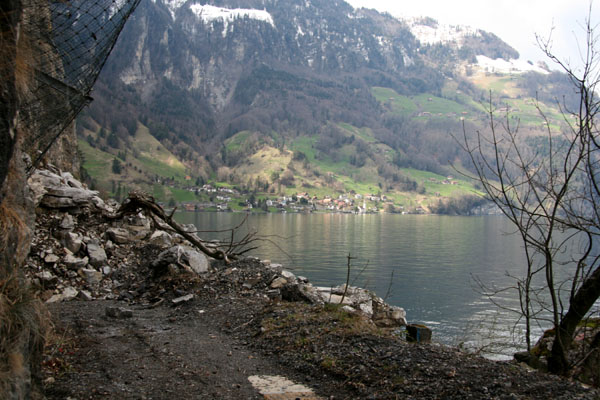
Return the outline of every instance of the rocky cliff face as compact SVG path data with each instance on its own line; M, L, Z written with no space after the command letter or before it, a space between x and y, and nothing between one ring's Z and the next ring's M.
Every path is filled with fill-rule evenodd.
M81 166L81 162L77 147L77 137L75 129L75 122L69 124L57 139L53 143L42 160L42 164L47 165L49 164L63 171L67 171L72 173L78 177Z
M144 97L147 101L163 78L186 91L198 91L207 97L215 111L222 110L232 98L236 84L243 75L263 64L279 68L293 68L304 73L354 73L364 68L399 73L418 63L417 44L406 25L388 16L385 26L378 25L368 12L356 11L343 1L318 1L290 0L283 2L268 1L220 2L219 6L191 1L181 2L156 0L148 2L137 11L114 57L115 75L126 85L145 85Z
M77 139L73 123L66 124L63 119L67 121L74 116L78 100L74 89L56 79L65 75L65 71L61 57L52 39L52 19L50 7L37 0L21 0L23 27L20 40L20 54L23 68L18 96L21 107L19 111L19 122L22 128L22 150L27 153L34 163L50 164L61 169L78 173L80 165L77 149Z
M473 59L476 53L507 57L519 55L495 36L479 31L467 31L458 39L441 43L418 39L415 25L372 10L356 10L343 1L317 0L186 1L152 0L141 4L126 29L102 75L97 104L92 106L92 116L104 126L118 126L121 120L135 118L144 122L156 137L176 142L181 139L203 155L210 156L216 152L207 143L214 141L216 146L229 136L244 130L256 131L268 135L274 131L284 135L317 133L330 122L343 122L383 130L380 105L372 96L370 88L376 85L391 88L402 94L439 93L447 77L453 74L452 68L444 66ZM115 97L131 110L126 114L113 104Z

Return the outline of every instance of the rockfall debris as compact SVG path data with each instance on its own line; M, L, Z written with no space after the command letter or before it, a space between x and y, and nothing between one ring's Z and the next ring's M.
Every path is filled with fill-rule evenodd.
M122 219L106 218L116 213L118 207L116 203L107 204L98 196L98 192L87 189L69 173L55 173L45 170L36 170L29 180L38 211L36 233L28 263L28 269L36 286L40 288L44 300L49 303L71 300L78 297L85 300L131 298L142 295L140 277L151 275L155 277L167 274L175 275L182 272L198 275L207 274L212 271L208 257L196 249L180 235L162 230L169 227L157 226L155 222L142 213ZM347 312L362 314L378 326L392 328L406 325L406 314L402 308L389 305L368 290L350 286L343 301L344 285L334 288L315 287L305 278L296 276L281 265L258 261L264 265L265 277L259 282L244 282L242 287L248 290L266 289L269 298L282 299L288 301L302 301L312 304L343 304ZM171 301L175 304L192 299L185 295Z

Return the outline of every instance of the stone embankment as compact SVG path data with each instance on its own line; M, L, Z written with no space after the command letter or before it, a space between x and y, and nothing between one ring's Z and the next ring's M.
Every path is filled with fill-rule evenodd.
M332 288L317 287L278 264L249 258L228 264L208 258L163 223L141 213L120 219L114 218L119 204L104 200L66 173L37 170L29 179L37 209L36 233L25 270L55 318L55 334L50 337L45 362L47 398L183 398L282 398L253 387L252 382L288 382L281 374L305 385L290 384L294 391L303 388L303 398L597 398L598 393L572 382L531 371L515 363L497 363L434 344L409 344L404 340L405 310L389 305L368 290L342 285ZM312 387L317 394L304 392L305 386ZM189 225L188 234L197 228Z

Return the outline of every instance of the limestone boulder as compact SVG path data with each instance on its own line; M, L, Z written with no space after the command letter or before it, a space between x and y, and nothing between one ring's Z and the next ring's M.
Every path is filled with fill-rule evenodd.
M102 279L102 274L101 272L94 269L88 268L81 268L78 272L79 274L88 284L93 286L99 284Z
M150 237L148 241L150 243L160 247L168 247L172 246L173 242L173 238L172 237L169 233L162 230L156 230Z
M63 259L63 262L68 269L77 270L81 268L83 268L87 266L89 261L88 257L80 258L75 256L71 254L67 254Z
M65 236L64 234L61 239L61 244L70 251L75 254L79 252L82 247L83 243L81 235L73 232L67 232Z
M198 274L207 273L209 265L207 257L202 253L190 247L186 246L178 246L178 258L179 262L189 266L192 271Z
M131 242L132 238L128 230L124 228L111 227L106 230L106 234L109 239L113 242L119 244L125 244Z
M288 280L282 277L276 277L270 284L270 288L275 289L279 289L283 287L288 284Z
M69 286L69 287L64 288L62 292L54 295L47 300L46 303L52 303L72 300L72 299L76 298L78 294L78 290L74 288Z
M35 170L28 179L28 184L33 195L33 199L36 206L41 205L51 208L62 209L77 207L87 204L95 207L105 209L104 202L100 198L97 191L89 190L69 173L55 173L48 170Z
M160 253L158 257L150 266L158 273L163 273L168 270L169 266L173 264L183 267L197 274L200 274L208 272L209 266L208 258L202 253L188 246L182 245L176 245Z
M106 264L108 259L105 250L96 242L91 242L87 243L87 251L89 258L89 262L92 266L97 267L101 267Z

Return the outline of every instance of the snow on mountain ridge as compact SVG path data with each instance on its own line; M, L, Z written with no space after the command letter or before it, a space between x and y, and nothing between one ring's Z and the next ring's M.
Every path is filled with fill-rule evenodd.
M520 59L507 61L502 59L494 59L481 55L477 55L477 65L487 71L493 73L522 73L531 71L543 74L548 74L549 72L547 69L542 67Z
M427 44L433 44L440 43L446 45L454 43L459 47L463 45L464 39L470 36L481 36L481 32L477 29L468 26L439 24L433 19L414 18L405 20L414 36L422 43ZM541 66L533 64L521 59L512 59L508 61L500 58L493 59L483 55L477 55L477 65L483 69L494 73L522 73L531 71L546 74L548 73L547 69Z
M194 4L190 6L190 10L205 23L210 23L214 21L220 20L224 22L223 37L227 35L229 23L233 22L236 18L249 18L268 23L274 27L274 22L270 13L265 10L247 9L243 9L239 8L235 9L230 9L207 5Z
M162 0L163 2L167 7L168 8L173 20L175 20L175 12L189 0ZM154 2L157 0L153 0Z
M439 24L433 20L429 23L422 23L422 18L415 18L406 20L414 36L421 42L425 44L432 44L439 43L446 44L456 42L460 47L464 38L468 36L475 36L479 34L477 30L468 26ZM431 26L433 22L436 26Z

